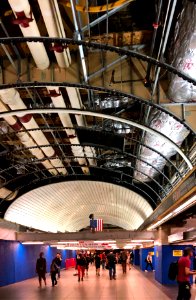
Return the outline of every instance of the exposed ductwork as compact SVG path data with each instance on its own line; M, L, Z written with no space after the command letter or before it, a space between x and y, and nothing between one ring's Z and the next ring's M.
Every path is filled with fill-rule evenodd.
M27 109L26 105L24 103L20 97L19 93L13 88L12 88L5 90L1 90L0 93L1 100L10 107L10 109L14 110L21 109ZM35 131L32 131L29 133L36 143L38 146L48 145L48 147L43 147L42 150L48 158L52 157L52 158L56 156L55 153L54 149L50 146L50 144L43 133L39 130ZM25 115L21 116L21 115L18 117L20 121L27 130L34 129L39 129L39 127L34 118L30 115ZM51 164L59 171L59 173L67 174L67 172L59 158L55 158L51 160Z
M194 1L184 1L184 7L179 17L176 27L174 39L172 47L171 56L171 64L179 70L185 73L196 80L196 6ZM170 99L175 102L181 102L196 101L196 86L190 83L175 75L172 75L168 93Z
M23 145L28 148L37 146L33 139L31 137L27 132L21 131L20 133L20 130L24 129L22 128L22 124L16 118L9 116L11 117L5 117L4 119L10 126L14 131L17 131L17 136ZM29 149L29 150L37 159L41 159L42 160L41 162L44 166L50 173L55 175L58 173L57 171L47 159L45 160L43 160L45 156L41 149L35 148L33 149ZM0 100L0 110L1 112L6 111L8 111L8 109L6 105L4 105Z
M184 1L184 7L176 26L174 41L172 49L173 50L172 57L172 65L181 71L187 74L191 77L196 78L195 65L196 67L196 15L195 4L190 1ZM184 126L173 118L162 112L154 111L151 112L149 119L149 123L150 127L166 135L180 147L184 139L188 136L189 132ZM168 91L169 98L175 102L181 102L196 101L196 87L192 84L175 75L172 75ZM144 144L163 154L167 158L169 158L177 152L160 139L155 139L153 135L146 133L144 139ZM166 160L155 152L145 147L141 147L140 152L140 158L154 166L159 170L163 169L166 163ZM136 164L136 169L146 174L147 176L136 171L134 173L135 179L138 179L142 181L147 181L150 179L146 176L154 177L159 174L154 168L137 159Z
M121 106L125 105L129 102L129 98L128 97L124 97L112 96L114 97L108 96L104 96L104 97L100 95L96 95L94 98L94 101L97 107L98 108L102 109L113 108L117 108Z
M165 113L161 112L155 109L151 114L150 119L150 127L160 132L168 137L180 147L184 139L188 136L189 132L183 125L170 116ZM161 156L155 152L145 147L141 147L140 156L141 159L148 162L149 164L143 162L138 160L136 162L136 168L138 171L135 171L134 174L135 179L143 181L149 181L149 178L146 176L154 177L159 173L151 166L154 166L159 170L162 170L166 163L166 160ZM145 133L144 144L159 152L164 156L169 159L173 155L176 153L175 149L168 145L163 139L155 137L155 136L149 133ZM147 176L139 172L139 171L144 172Z
M8 0L11 7L15 15L16 19L14 23L19 25L22 32L24 36L28 37L35 36L39 37L40 33L34 17L30 6L28 0ZM49 64L49 59L45 48L43 44L44 43L29 43L27 42L29 48L35 62L38 68L42 70L48 68L50 63Z

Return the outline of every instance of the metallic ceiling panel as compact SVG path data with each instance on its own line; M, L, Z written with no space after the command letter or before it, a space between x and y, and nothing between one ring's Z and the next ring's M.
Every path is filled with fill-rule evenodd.
M122 187L110 183L86 181L72 181L68 182L57 183L41 187L31 191L15 200L8 209L5 215L5 219L29 227L51 232L63 232L68 231L72 232L77 231L89 225L89 214L94 213L96 218L103 218L103 222L121 227L128 230L136 230L153 211L149 203L142 197L134 192Z

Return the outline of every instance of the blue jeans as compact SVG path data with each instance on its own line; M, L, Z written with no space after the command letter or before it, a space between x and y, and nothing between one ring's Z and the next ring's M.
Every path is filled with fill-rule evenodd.
M116 272L116 265L115 264L110 266L109 267L109 274L110 278L115 278Z

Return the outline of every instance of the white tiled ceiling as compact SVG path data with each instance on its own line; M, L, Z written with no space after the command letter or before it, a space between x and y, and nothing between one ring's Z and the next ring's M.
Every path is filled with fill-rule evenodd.
M94 213L95 218L102 218L104 223L116 225L128 230L136 230L153 211L153 209L145 199L139 195L123 187L109 183L90 181L67 181L64 182L52 184L38 188L27 193L15 200L8 209L5 215L5 219L26 226L50 232L63 232L68 231L72 232L77 231L89 225L89 214Z

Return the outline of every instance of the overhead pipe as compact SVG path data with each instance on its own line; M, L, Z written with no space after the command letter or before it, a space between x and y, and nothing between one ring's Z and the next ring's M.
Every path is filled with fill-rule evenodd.
M86 163L85 154L87 157L91 157L93 155L91 149L91 147L84 147L85 155L83 151L83 147L79 146L75 147L71 147L73 153L76 157L79 156L83 156L85 157L83 158L77 158L78 161L80 165L84 165L88 164ZM65 102L63 97L60 93L59 95L58 87L52 87L56 89L54 90L57 96L53 97L51 96L52 101L55 107L60 108L60 107L65 108L66 108ZM73 129L65 129L67 135L71 144L76 144L80 145L80 143L75 130ZM69 115L67 114L59 114L59 117L64 127L73 127L73 124ZM89 158L88 159L88 160L90 164L94 164L94 160ZM50 88L48 85L47 89L49 93L50 95L51 93L51 86ZM83 170L85 173L88 172L88 168L84 168ZM81 126L84 126L84 122L77 125ZM81 116L75 115L77 116L75 117L83 117ZM73 89L74 91L77 89ZM81 120L81 118L78 119Z
M51 1L47 0L38 0L39 5L42 13L47 30L50 37L66 37L63 26L63 24L61 24L62 20L59 9L58 4L56 0ZM55 54L58 64L61 68L68 67L71 62L71 59L69 49L66 49L66 51L62 53L55 52ZM72 87L68 94L72 107L81 108L82 104L79 91ZM73 127L71 119L68 115L62 114L58 114L64 127ZM51 97L52 100L55 107L66 107L62 94L57 97ZM75 134L69 134L70 130L66 130L68 137L71 136L70 141L71 144L79 144L79 141L74 130L71 131ZM83 149L80 145L80 147L71 147L72 151L75 156L84 156ZM77 124L80 126L84 126L84 120L83 116L76 116ZM85 151L87 156L93 156L92 152L90 147L85 147ZM79 164L84 166L86 163L86 159L78 158ZM94 164L94 160L90 160L89 162ZM47 87L48 92L50 93L50 87ZM86 167L84 170L86 171Z
M16 18L16 20L14 20L14 23L19 25L24 37L40 37L40 33L33 14L30 6L28 0L8 0L9 3L13 11ZM36 64L39 69L43 70L48 68L50 63L49 60L46 50L43 44L44 43L39 43L33 42L31 43L27 42L27 44L29 48L33 58Z
M66 90L70 100L72 108L82 109L83 107L83 106L79 91L77 88L67 87ZM94 159L92 158L95 157L96 157L96 153L93 147L85 146L84 149L85 153L87 157L92 157L88 159L90 164L91 165L95 165L96 163ZM86 125L84 117L81 115L75 115L76 121L78 126L83 127L87 126Z
M57 1L43 0L38 0L38 2L45 24L50 38L51 37L55 37L66 38L65 32L63 32L62 31L60 20L61 18L58 6L58 3L56 6L55 3L53 3ZM56 57L57 62L60 68L62 68L69 67L71 60L70 52L68 48L64 49L62 45L53 45L54 53ZM58 52L56 51L60 51L60 53ZM63 30L64 31L64 27Z
M4 90L0 90L0 96L2 101L9 106L12 110L23 109L27 109L26 105L24 103L20 97L18 91L13 88L12 88ZM48 145L48 147L43 147L42 150L48 158L57 156L55 154L55 153L54 149L50 146L50 144L46 138L42 131L38 130L37 131L33 131L29 132L29 133L34 140L40 147L43 145ZM33 117L29 113L18 117L20 121L27 130L34 129L39 129L39 126ZM51 163L60 173L67 174L67 172L62 163L60 159L56 158L51 160Z
M154 53L155 44L157 35L158 27L159 29L159 24L160 16L162 8L162 0L159 0L158 5L157 13L155 22L153 24L153 28L154 28L152 40L150 52L149 56L152 57L153 57ZM146 75L145 82L146 85L149 85L150 81L150 76L152 64L150 63L148 63Z
M5 117L4 119L10 126L13 130L17 132L16 134L19 139L26 148L29 148L37 146L37 145L28 133L23 131L22 125L15 117L9 116L11 117ZM29 149L30 152L37 158L43 161L41 161L41 162L48 171L53 175L57 175L58 173L57 171L47 159L45 160L43 160L45 156L44 155L41 149L37 148L33 148L35 149ZM1 112L8 111L8 110L7 106L0 101L0 110Z

